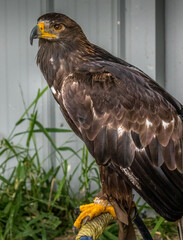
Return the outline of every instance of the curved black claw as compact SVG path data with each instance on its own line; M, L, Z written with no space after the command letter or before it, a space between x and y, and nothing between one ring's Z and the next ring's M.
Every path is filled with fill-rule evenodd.
M76 235L78 234L79 230L79 229L74 226L72 228L73 233Z
M77 235L80 229L79 229L74 226L73 225L72 231L73 231L75 235ZM82 224L86 224L90 218L90 216L88 216L84 218L82 222ZM78 212L74 213L79 216L80 213L78 214L79 213ZM75 209L77 212L78 210L78 209ZM79 212L81 211L79 210ZM84 239L83 238L83 240L84 240ZM88 238L88 240L89 240L89 239Z
M82 223L85 224L87 223L90 218L90 216L86 216L83 220Z

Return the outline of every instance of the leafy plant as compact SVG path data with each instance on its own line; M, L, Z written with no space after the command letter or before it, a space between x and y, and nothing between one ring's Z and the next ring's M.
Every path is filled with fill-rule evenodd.
M57 133L62 134L72 131L67 129L49 128L44 127L39 121L37 108L38 102L47 89L47 87L41 91L39 90L35 99L27 108L15 125L9 137L1 140L0 145L0 170L1 174L0 179L0 239L4 240L25 239L49 239L49 240L66 233L66 231L72 227L74 220L73 218L74 208L78 206L81 201L88 199L88 195L92 196L90 193L91 181L97 181L97 177L92 174L91 178L85 174L85 178L80 180L82 189L85 185L87 189L81 200L77 194L73 193L71 185L73 177L79 169L81 161L82 172L86 172L85 166L89 170L94 171L97 175L97 170L93 162L89 164L88 157L88 153L85 147L75 152L69 145L67 141L61 146L57 146L51 137L50 133ZM53 152L44 159L40 159L40 154L41 148L38 144L37 135L42 134L52 146ZM48 171L45 170L44 165L46 161L49 161L52 153L60 162L59 166L55 168L52 165ZM68 176L68 163L71 158L78 160L78 164L71 174ZM17 132L17 128L25 122L29 124L25 131ZM64 159L63 154L67 150L69 158ZM62 179L57 177L61 171ZM13 162L14 167L11 166Z

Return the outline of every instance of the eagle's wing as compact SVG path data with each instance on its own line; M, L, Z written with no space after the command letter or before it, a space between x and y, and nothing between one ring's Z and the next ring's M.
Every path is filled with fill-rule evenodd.
M141 72L135 69L130 69L129 67L114 63L108 63L95 70L90 69L90 71L76 72L65 80L62 87L62 93L63 103L65 108L73 122L81 133L82 137L91 153L95 158L98 163L104 165L110 163L110 161L123 168L128 167L132 164L136 151L145 151L153 166L160 166L165 162L166 166L171 170L177 169L183 173L183 156L182 152L183 146L182 142L183 132L183 124L179 113L182 107L181 104L163 90L153 81Z

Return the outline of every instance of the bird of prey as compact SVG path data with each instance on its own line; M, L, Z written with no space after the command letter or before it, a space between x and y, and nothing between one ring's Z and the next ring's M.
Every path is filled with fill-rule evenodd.
M118 58L101 48L89 42L79 25L67 16L57 13L49 13L40 17L37 24L33 29L30 36L31 45L34 38L39 38L39 48L37 56L37 62L67 122L78 137L84 141L89 151L99 166L102 189L93 204L81 207L81 214L74 225L79 228L82 220L87 216L91 218L105 211L109 212L118 218L119 222L128 224L128 218L133 200L132 189L135 189L156 212L169 221L179 221L179 233L182 238L183 223L182 219L183 211L183 106L172 96L141 70L130 64Z

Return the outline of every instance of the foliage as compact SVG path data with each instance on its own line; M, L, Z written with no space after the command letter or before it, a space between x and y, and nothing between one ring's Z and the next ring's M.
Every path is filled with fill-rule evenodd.
M56 145L51 136L51 133L59 134L68 133L72 131L67 129L49 128L44 127L38 119L38 109L37 111L38 102L47 89L39 90L35 99L28 107L25 107L25 111L16 124L8 138L3 138L0 142L0 240L12 240L16 239L23 240L50 240L68 233L66 232L72 228L75 217L74 214L74 209L81 204L91 202L100 188L99 174L98 169L94 161L89 160L88 152L85 146L81 149L76 151L69 146L69 140L60 146ZM152 233L152 237L158 230L163 238L168 240L167 235L171 237L176 236L175 225L166 221L158 215L153 219L145 219L145 223ZM117 222L107 228L99 239L102 240L117 240L118 228ZM45 158L41 160L41 153L42 149L37 138L41 135L45 137L52 147L53 151ZM73 177L80 171L78 181L80 184L78 193L73 192L72 185ZM69 162L73 157L78 163L72 173L68 175L68 170ZM45 170L46 163L50 163L53 156L60 164L55 168L53 163L49 164L50 168ZM139 199L136 203L140 212L149 207L145 204L139 205ZM24 128L28 122L28 127L23 131L17 131L18 127ZM63 157L65 152L67 152L67 158Z
M38 120L38 116L37 107L38 101L47 89L46 87L43 91L39 91L34 101L26 108L24 113L17 122L9 137L1 140L0 145L0 169L1 173L0 180L0 240L11 239L36 239L54 239L54 237L59 236L66 233L67 229L71 229L74 221L74 209L81 203L91 198L98 190L100 186L98 178L98 172L94 161L89 162L88 157L88 153L85 147L76 152L69 145L69 141L67 141L61 146L57 146L50 136L50 133L63 133L70 132L72 130L52 128L45 128ZM37 135L42 134L46 138L53 148L53 152L44 159L40 160L40 153L41 149L38 144ZM87 189L82 192L82 198L73 192L71 186L72 179L79 168L81 168L80 189ZM51 166L47 172L44 167L50 160L51 154L56 157L60 162L58 167ZM68 176L68 163L71 158L78 158L78 164L71 174ZM28 129L21 132L16 132L17 127L26 122L28 122ZM92 182L97 183L97 189L92 191L91 187ZM67 151L69 156L66 160L63 156L64 151ZM58 174L62 175L62 180L58 179ZM15 165L13 168L12 163Z

